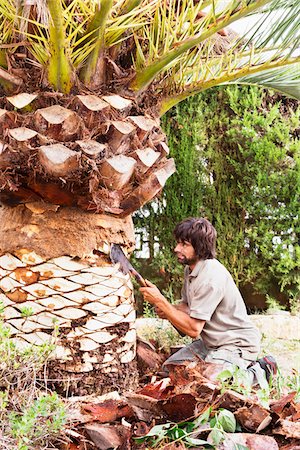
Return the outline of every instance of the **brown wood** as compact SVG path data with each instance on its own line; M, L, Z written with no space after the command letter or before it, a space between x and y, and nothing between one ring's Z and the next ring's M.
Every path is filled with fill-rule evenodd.
M43 146L39 147L38 151L40 161L44 168L49 174L59 177L63 177L67 176L72 172L79 168L79 163L80 153L71 150L65 146L61 144L52 144L54 145Z
M136 160L130 157L123 155L118 155L104 161L102 165L100 166L99 171L103 185L111 190L115 189L117 190L123 188L129 181L134 171L134 168L136 164Z
M148 201L153 198L161 191L165 184L167 180L175 171L175 164L173 159L168 159L154 172L131 193L120 205L124 212L119 216L124 217L136 210L146 203Z

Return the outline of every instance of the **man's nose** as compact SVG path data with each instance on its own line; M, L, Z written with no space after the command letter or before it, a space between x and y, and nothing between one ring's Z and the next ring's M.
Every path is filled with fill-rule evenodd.
M180 252L181 247L180 243L177 243L176 247L174 248L174 252Z

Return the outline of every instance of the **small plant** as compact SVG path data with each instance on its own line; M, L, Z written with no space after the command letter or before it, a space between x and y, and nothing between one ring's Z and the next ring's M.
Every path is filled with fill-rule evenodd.
M180 442L188 448L201 446L212 449L217 449L227 436L227 433L233 433L240 429L232 412L225 409L221 409L216 412L212 412L212 408L208 408L205 412L193 421L187 421L179 423L168 423L154 426L145 436L135 438L135 441L139 444L146 442L153 448L157 448L171 442ZM248 448L235 443L233 449L240 450L245 450ZM206 439L197 438L200 435L207 435Z
M64 405L56 393L50 393L41 376L42 370L50 354L55 349L55 336L52 343L39 346L29 345L21 346L10 337L10 332L3 321L0 314L0 434L0 448L8 450L35 450L39 448L48 448L51 443L64 440L60 433L66 422L66 413ZM21 313L25 317L31 312L27 309Z

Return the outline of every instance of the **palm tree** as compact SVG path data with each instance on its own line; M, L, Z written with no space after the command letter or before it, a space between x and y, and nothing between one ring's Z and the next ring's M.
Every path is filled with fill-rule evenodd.
M236 82L260 84L299 98L299 28L300 3L295 0L47 0L0 0L0 27L1 141L0 168L1 230L0 285L6 323L17 345L25 348L30 344L40 345L52 339L53 329L58 328L59 343L49 364L49 376L57 379L56 386L71 393L103 392L113 385L121 388L133 386L136 381L135 356L135 318L131 283L128 275L124 275L109 260L110 243L119 243L129 254L134 244L131 213L160 193L167 179L175 170L174 161L169 158L166 137L160 127L159 119L167 110L186 98L216 85ZM238 34L229 29L233 23L246 17L256 18L250 33ZM280 19L267 26L274 14L280 13Z

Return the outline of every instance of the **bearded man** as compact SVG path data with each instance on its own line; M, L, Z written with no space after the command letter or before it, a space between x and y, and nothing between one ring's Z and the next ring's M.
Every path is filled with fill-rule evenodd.
M147 280L147 286L140 289L144 299L154 305L158 316L168 320L181 334L192 337L194 341L168 358L164 365L166 371L169 364L182 364L186 361L192 361L200 358L206 361L222 365L220 371L226 368L236 366L247 371L252 382L259 382L277 371L277 366L273 357L269 356L256 360L260 349L260 334L248 316L242 296L230 273L216 258L216 243L217 233L212 224L206 218L189 218L184 220L175 227L174 233L177 244L174 250L179 262L185 266L181 302L175 305L171 304L161 293L158 288Z

